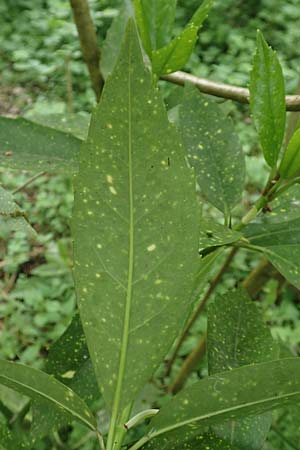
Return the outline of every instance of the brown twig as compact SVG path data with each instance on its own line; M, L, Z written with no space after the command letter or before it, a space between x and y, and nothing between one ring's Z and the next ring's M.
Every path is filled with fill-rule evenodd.
M15 194L23 190L24 189L34 181L39 178L47 174L47 172L45 171L43 171L36 174L29 179L23 184L19 187L15 189L12 193L13 194Z
M232 85L211 81L207 79L199 77L180 71L171 74L162 76L161 78L166 81L182 86L187 82L189 82L196 86L201 92L214 96L222 98L236 101L240 103L249 103L250 94L248 89ZM286 107L287 111L300 111L300 95L286 95Z
M77 29L80 41L83 58L87 66L92 84L97 100L99 100L103 88L104 82L100 69L100 52L97 41L96 30L91 15L87 0L70 0L70 2L73 12L74 19Z

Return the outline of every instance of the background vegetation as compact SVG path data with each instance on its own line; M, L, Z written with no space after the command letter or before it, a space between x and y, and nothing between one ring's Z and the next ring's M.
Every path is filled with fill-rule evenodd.
M32 244L27 236L20 232L10 233L0 218L0 325L1 335L0 358L18 360L39 368L50 344L60 336L68 324L75 308L75 298L71 270L71 246L69 224L73 198L70 180L62 175L49 176L45 174L16 194L16 199L26 212L30 221L40 233L39 244ZM0 3L0 115L31 117L69 112L90 112L95 102L86 68L82 61L79 43L69 4L66 0L6 0ZM203 28L195 51L186 68L195 75L242 86L248 85L257 28L261 29L269 42L277 51L283 65L288 93L293 94L299 89L300 46L300 0L217 0L214 8ZM270 273L269 280L258 294L266 319L287 353L299 354L300 338L300 301L298 292L274 272ZM235 121L247 160L248 192L244 199L245 206L255 198L265 179L265 169L247 107L223 101L223 106ZM267 449L299 449L300 428L291 418L291 411L286 411L271 434ZM121 0L91 0L90 4L97 29L100 48L112 20L118 12ZM258 262L258 256L240 252L232 262L233 271L225 276L218 290L223 292L245 276ZM54 436L52 440L37 445L37 450L68 448L92 449L91 444L85 442L82 429L78 426L65 436ZM12 192L32 177L31 173L20 171L8 171L0 168L0 183ZM176 366L193 349L205 327L205 316L198 320L180 352ZM200 0L178 0L177 23L178 30L188 21ZM195 369L191 379L204 375L206 363L202 360ZM163 84L167 103L171 106L175 89ZM162 403L161 395L153 386L146 395ZM0 390L0 397L7 394L7 390Z

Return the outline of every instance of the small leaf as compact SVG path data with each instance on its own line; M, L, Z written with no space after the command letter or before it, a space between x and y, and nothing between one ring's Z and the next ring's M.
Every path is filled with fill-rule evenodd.
M16 231L22 231L29 235L34 240L37 236L35 231L31 226L27 219L25 213L21 209L15 202L12 194L0 186L0 222L7 223L11 230Z
M46 403L49 410L54 411L58 414L67 414L71 420L78 420L90 429L95 430L96 426L95 420L92 414L84 402L70 389L42 371L28 367L18 363L4 361L0 361L0 383L25 395L31 398L35 401L40 401Z
M164 74L168 74L176 71L182 68L188 61L197 40L198 32L207 16L215 0L204 0L199 7L186 27L180 34L167 45L152 52L151 57L153 72L159 76Z
M151 58L151 51L159 49L168 43L171 40L174 23L177 0L135 0L135 8L137 21L144 46L145 46L145 50L150 47L150 51L149 55Z
M300 290L300 262L299 258L300 246L300 217L286 222L278 223L250 224L244 230L244 234L253 248L263 253L283 276Z
M224 246L238 241L242 238L242 234L216 222L212 219L208 218L202 218L201 223L200 233L199 240L200 245L199 246L200 252L204 249L208 249L212 247Z
M101 50L101 72L105 79L110 75L115 65L121 48L122 38L124 34L128 20L134 13L131 0L124 0L121 7L118 15L114 19L111 26L108 31Z
M168 74L176 71L182 68L187 62L192 52L194 47L197 40L197 36L198 28L192 25L183 30L180 35L173 39L169 44L158 50L152 52L151 61L152 59L152 66L153 72L159 76L164 74Z
M77 170L79 148L82 141L69 134L51 128L36 124L23 118L13 119L0 117L0 165L15 169L56 171L61 170L71 173Z
M263 322L261 312L257 304L253 302L244 290L239 289L218 297L208 308L208 321L207 344L209 375L210 375L250 364L271 361L278 358L279 350L272 337L270 331ZM213 428L215 434L241 450L260 450L265 440L271 424L272 414L266 413L261 416L244 418L237 421L231 421Z
M293 178L300 173L300 129L297 129L291 139L286 149L281 163L279 168L279 172L282 178L289 179Z
M275 361L247 366L210 376L195 383L182 391L163 405L159 413L153 418L148 426L148 433L144 441L149 443L142 448L148 449L175 450L180 442L194 437L195 433L205 432L206 427L218 424L230 419L238 419L251 415L256 415L300 401L300 358L288 358Z
M285 86L284 79L280 63L275 52L267 44L261 32L257 32L257 49L254 59L250 82L250 104L253 117L265 158L270 167L275 167L283 141L285 130L286 117L285 94Z
M107 405L119 411L134 399L160 363L175 339L178 328L184 321L189 310L192 287L200 265L198 253L198 238L199 220L194 175L186 165L184 148L176 129L167 121L167 114L157 90L153 85L151 75L144 65L143 57L134 23L130 21L118 62L112 74L108 79L99 105L93 113L87 142L82 148L80 169L75 182L75 202L72 228L74 240L75 264L74 274L81 317L95 371Z
M244 156L232 122L223 112L216 103L200 94L192 85L188 85L185 89L183 101L180 106L179 129L188 152L188 159L191 166L195 168L196 179L201 191L208 201L223 212L228 214L240 199L244 187L245 171L245 165Z

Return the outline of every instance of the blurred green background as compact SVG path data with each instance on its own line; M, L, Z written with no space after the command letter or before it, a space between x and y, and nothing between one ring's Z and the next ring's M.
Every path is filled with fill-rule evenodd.
M15 196L39 234L39 243L34 243L22 232L11 233L0 221L0 358L18 360L39 368L50 344L60 336L70 321L75 309L75 298L71 272L72 256L69 223L73 199L71 180L61 175L43 175ZM95 102L86 68L82 61L78 38L68 0L1 0L0 8L0 115L12 117L21 115L29 117L70 112L90 112ZM300 0L216 0L215 5L199 36L199 41L186 69L197 76L247 87L255 45L256 29L261 29L269 43L276 49L283 67L288 94L299 92L300 78ZM281 340L286 351L298 355L300 340L300 304L299 292L275 275L267 283L259 295L265 316L275 336ZM246 157L247 165L247 191L244 197L244 206L248 205L258 193L265 179L266 171L247 106L227 102L222 102L224 108L234 119ZM291 411L278 412L277 431L271 431L266 449L299 449L300 428ZM119 0L89 0L97 31L100 48L113 18L118 14ZM241 251L233 262L231 272L226 275L218 290L222 292L244 278L258 262L258 256ZM77 426L68 432L65 444L61 436L39 444L36 449L92 449L95 442L84 442L86 432ZM23 185L34 174L23 171L9 171L0 168L0 184L12 191ZM178 0L176 33L184 26L199 4L199 0ZM185 356L191 351L205 327L205 317L199 319L181 351L177 363L178 367ZM206 363L202 361L192 377L204 376ZM163 93L166 99L173 92L173 88L162 83ZM67 86L72 87L72 92L67 93Z

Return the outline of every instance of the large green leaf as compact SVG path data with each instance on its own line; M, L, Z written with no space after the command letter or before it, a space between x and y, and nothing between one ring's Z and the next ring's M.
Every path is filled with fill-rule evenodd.
M299 209L300 201L300 185L294 185L283 193L281 196L272 201L271 207L272 206L271 210L266 214L261 215L257 218L262 221L260 222L267 223L281 223L295 219L300 217L300 207Z
M55 171L60 170L72 173L77 170L79 148L82 141L70 134L37 124L23 118L13 119L0 117L0 165L11 168L31 170L37 171L38 170Z
M132 4L131 0L124 0L121 7L118 15L114 19L111 26L108 31L104 42L101 51L101 72L105 79L112 71L115 65L121 48L122 38L124 34L128 20L134 13Z
M80 170L75 182L75 202L72 228L74 240L75 264L74 274L81 317L94 367L106 401L109 406L120 410L133 400L162 360L175 338L178 328L183 322L189 309L192 286L199 266L198 253L198 235L199 219L193 172L187 166L185 160L185 150L175 129L168 121L166 112L157 90L153 85L151 75L145 67L134 23L130 21L118 63L112 75L108 78L100 104L93 114L87 142L82 148Z
M156 50L151 53L151 58L153 70L158 76L174 72L182 68L188 61L197 40L198 32L207 16L215 0L204 0L199 7L186 27L179 35L166 45Z
M168 43L172 36L172 34L174 23L177 0L135 0L135 8L137 21L145 49L150 47L150 51L149 55L151 58L151 50L156 50L162 47Z
M0 186L0 223L5 223L9 226L11 230L18 231L23 231L33 238L37 237L36 233L29 223L24 211L15 203L13 195L9 192Z
M272 337L270 331L263 322L258 305L252 301L246 292L241 290L229 292L225 295L217 297L208 310L208 324L207 341L208 363L210 375L250 364L274 360L279 356L279 350ZM261 449L271 425L272 417L271 413L266 413L262 416L249 417L214 427L214 432L232 445L242 450L257 450Z
M201 191L208 201L225 213L230 211L240 199L244 187L245 167L244 156L232 122L222 111L214 101L200 94L191 84L184 88L184 98L180 106L179 121L179 129L187 149L189 162L195 170L197 182Z
M18 363L2 361L0 363L0 383L25 395L37 402L41 401L48 406L48 414L53 411L57 414L65 413L70 419L79 421L94 431L96 428L95 418L86 405L72 390L49 375L39 370L28 367Z
M195 383L181 392L163 405L160 411L151 421L148 427L148 433L143 440L146 449L157 450L170 450L177 449L178 444L198 432L198 434L205 431L206 427L218 424L230 419L238 419L251 415L261 414L267 411L279 408L300 401L300 358L288 358L275 361L243 367L211 376ZM138 449L140 445L135 445L134 450Z
M300 244L300 217L295 219L283 222L277 223L249 224L244 230L244 234L253 248L265 254L265 255L280 273L291 283L300 289L300 262L299 258Z
M285 94L285 85L281 66L276 54L267 44L261 32L257 33L257 49L254 59L250 82L250 104L254 122L258 132L265 159L270 166L275 167L283 141L285 130L286 117Z

